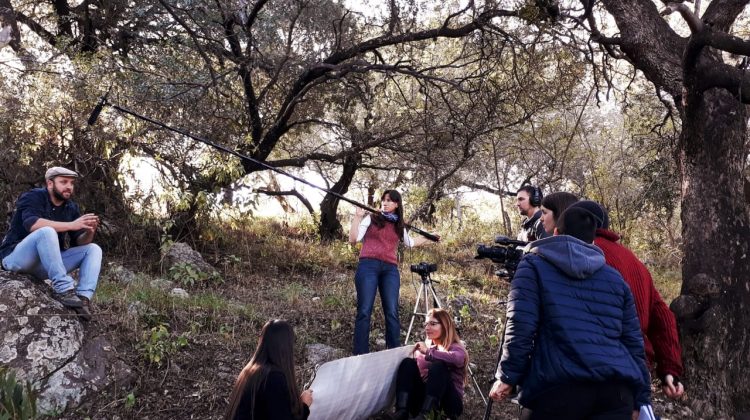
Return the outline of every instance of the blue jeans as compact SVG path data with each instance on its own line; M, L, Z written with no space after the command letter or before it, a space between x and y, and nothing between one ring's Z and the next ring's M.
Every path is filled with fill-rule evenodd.
M387 348L394 348L399 346L400 336L400 326L398 312L398 306L400 282L400 275L396 265L369 258L362 258L359 262L355 278L355 284L357 292L357 311L355 323L353 352L355 355L369 353L369 345L370 320L376 293L379 289L385 318L386 330L386 342Z
M57 234L52 227L44 227L36 230L23 239L14 249L12 253L5 257L2 261L3 267L9 271L31 275L39 279L50 279L55 292L62 293L75 288L74 279L67 274L80 267L78 286L76 290L76 294L92 299L97 284L102 260L102 250L97 244L89 244L70 248L61 252Z

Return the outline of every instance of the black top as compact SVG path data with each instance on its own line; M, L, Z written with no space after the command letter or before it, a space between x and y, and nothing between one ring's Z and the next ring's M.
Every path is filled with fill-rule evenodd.
M235 415L233 420L296 420L292 412L290 397L286 380L282 372L278 371L271 371L268 376L264 384L262 384L255 399L255 410L251 413L252 392L248 386L242 395ZM307 406L303 404L304 413L302 418L306 420L309 414L309 410Z
M78 205L70 199L59 206L55 206L50 200L47 188L36 188L22 194L17 201L15 210L10 223L10 228L0 247L0 258L4 258L12 252L18 243L31 233L30 230L39 218L61 222L70 222L81 216ZM80 229L79 231L59 232L58 235L61 251L69 247L77 246L76 239L86 231Z

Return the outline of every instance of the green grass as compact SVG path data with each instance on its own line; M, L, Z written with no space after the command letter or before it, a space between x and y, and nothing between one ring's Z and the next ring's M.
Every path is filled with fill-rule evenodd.
M214 232L213 240L198 247L206 260L219 270L224 282L197 282L171 287L184 287L190 295L186 300L170 296L164 282L168 272L138 273L132 283L125 285L110 280L106 274L100 282L95 301L102 309L113 314L106 327L130 338L122 340L118 350L129 355L132 364L140 364L138 394L126 402L120 394L107 413L157 412L164 407L181 407L184 411L170 413L208 418L223 410L234 377L222 379L216 375L217 366L236 375L252 354L261 327L268 319L283 318L294 324L297 337L295 351L300 379L309 377L304 348L306 344L323 343L343 350L345 355L350 351L356 303L354 277L358 250L344 241L321 244L310 224L291 226L270 220L255 220ZM442 236L442 242L404 251L401 266L400 316L404 334L411 318L416 290L421 284L419 276L409 272L409 265L425 261L439 265L433 276L438 296L446 308L453 297L464 296L470 298L472 308L458 308L462 316L461 330L479 379L492 376L499 346L500 320L504 318L505 308L496 302L507 295L509 282L496 278L494 265L489 260L473 260L477 243L489 244L499 230L495 224L466 223L462 229L448 223L432 229ZM152 346L185 337L188 343L166 356L184 369L178 375L170 371L166 362L160 367L151 365L142 351L144 333L160 325L168 325L168 334L153 340ZM668 302L679 293L679 273L673 270L652 270L657 288ZM383 348L375 343L385 330L381 305L377 301L372 315L371 342L373 352ZM465 418L481 417L483 406L475 390L467 388ZM126 309L137 300L149 309L140 316L129 316ZM213 406L195 398L196 403L180 398L197 392L204 400L211 399ZM421 338L421 319L416 319L412 339ZM159 267L153 261L149 267Z

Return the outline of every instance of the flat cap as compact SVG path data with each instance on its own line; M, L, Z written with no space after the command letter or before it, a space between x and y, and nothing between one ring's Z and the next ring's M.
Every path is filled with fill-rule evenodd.
M51 167L46 171L45 176L45 180L50 180L58 176L75 177L76 179L80 175L76 172L63 167Z

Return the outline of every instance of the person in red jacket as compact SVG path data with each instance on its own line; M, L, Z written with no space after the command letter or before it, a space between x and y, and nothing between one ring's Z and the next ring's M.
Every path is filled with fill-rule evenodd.
M598 202L583 200L570 205L573 207L582 207L598 216L602 224L597 228L594 243L604 252L606 263L620 272L633 294L644 340L646 355L650 370L655 370L661 380L663 392L670 398L678 398L684 394L684 386L680 381L683 371L681 356L681 348L678 337L675 317L654 286L651 275L647 268L630 250L619 243L620 236L609 229L609 218L606 210Z

